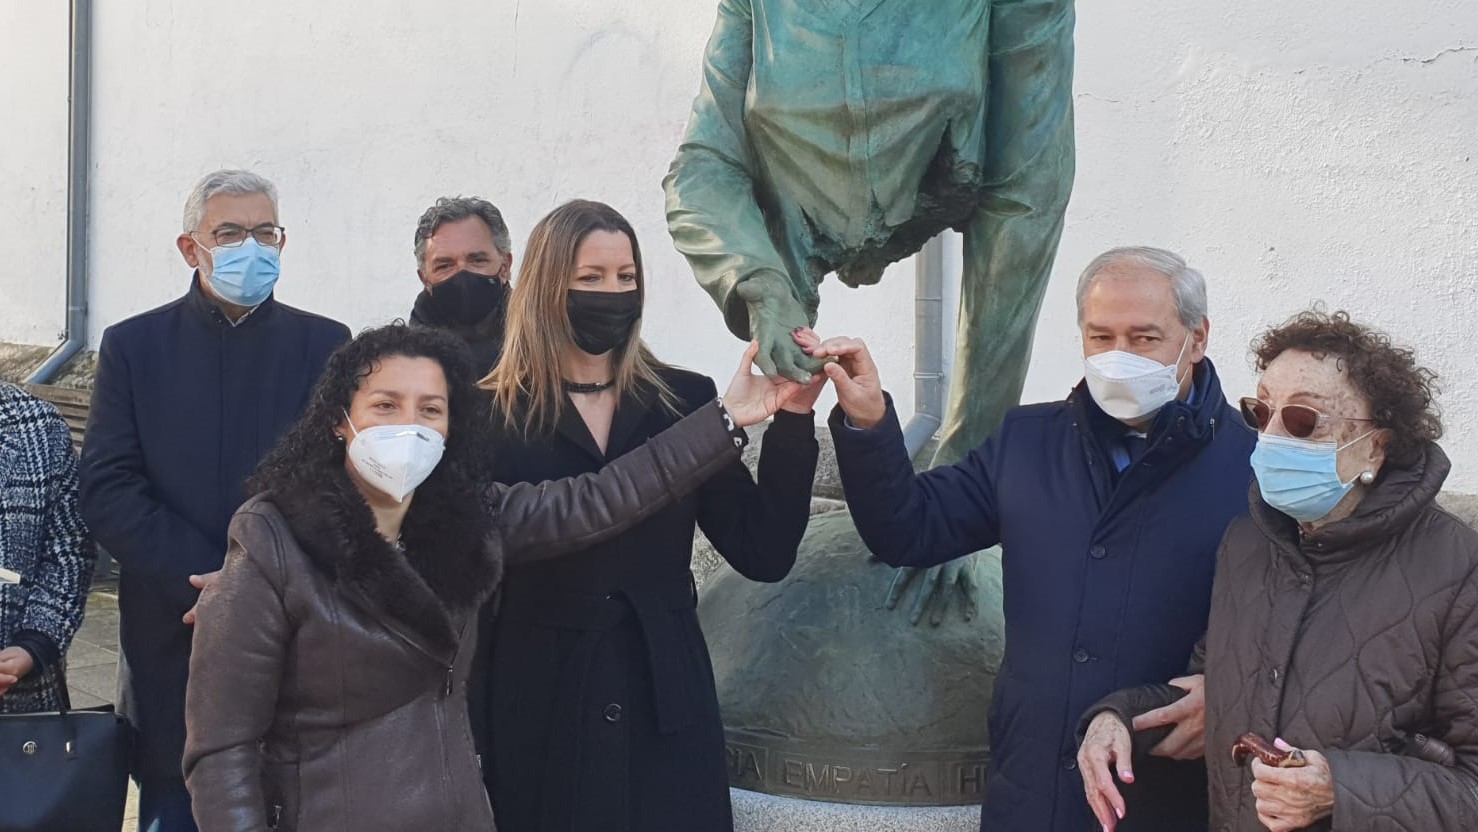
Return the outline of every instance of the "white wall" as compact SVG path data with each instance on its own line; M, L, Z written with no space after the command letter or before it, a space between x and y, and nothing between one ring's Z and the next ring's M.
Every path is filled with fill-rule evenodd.
M1058 397L1078 372L1072 294L1076 271L1096 253L1112 245L1145 241L1180 251L1211 280L1211 353L1233 398L1253 391L1245 346L1255 333L1318 300L1387 329L1444 378L1445 446L1456 462L1448 487L1478 491L1478 366L1471 337L1478 309L1478 4L1468 0L1306 0L1250 0L1239 3L1079 3L1077 90L1079 175L1056 273L1041 321L1027 397Z
M47 345L58 341L65 324L66 192L67 184L68 10L66 2L28 3L17 0L0 0L0 340Z
M93 343L105 325L179 295L189 276L173 247L185 192L201 173L219 166L250 166L278 182L289 239L280 298L342 319L356 328L404 314L417 289L409 246L415 218L440 193L479 194L493 199L509 219L517 249L538 216L575 195L603 199L629 214L645 246L652 289L646 332L660 355L723 378L739 351L665 235L660 181L683 129L715 3L689 0L564 0L426 3L264 0L244 9L179 0L97 4L91 223ZM1123 243L1152 243L1182 251L1212 279L1212 353L1234 397L1252 389L1244 346L1255 332L1319 298L1389 329L1443 375L1454 487L1478 491L1478 390L1469 332L1478 301L1478 5L1468 0L1309 0L1303 3L1252 0L1236 5L1086 1L1078 9L1078 181L1026 391L1029 399L1059 398L1080 375L1071 288L1078 269L1099 250ZM49 343L60 325L65 146L65 15L17 2L0 4L0 113L37 113L26 128L0 116L0 241L16 269L0 266L0 339ZM867 336L886 359L883 371L905 410L911 409L912 269L905 263L880 286L853 292L832 281L825 286L820 330Z

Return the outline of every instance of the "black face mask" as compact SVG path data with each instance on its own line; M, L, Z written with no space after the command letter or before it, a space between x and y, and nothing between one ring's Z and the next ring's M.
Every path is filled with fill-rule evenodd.
M510 290L498 277L463 270L444 281L423 291L417 305L425 308L434 318L436 323L452 326L474 326L506 306Z
M573 330L576 344L583 351L592 355L601 355L627 342L633 327L642 315L640 291L605 292L582 290L570 290L567 295L567 313Z

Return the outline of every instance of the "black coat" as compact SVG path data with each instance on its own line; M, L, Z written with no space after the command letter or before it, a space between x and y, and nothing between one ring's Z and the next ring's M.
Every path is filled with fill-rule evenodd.
M1217 546L1230 520L1245 512L1254 435L1225 399L1210 360L1196 365L1195 403L1172 401L1156 416L1143 454L1120 475L1110 456L1127 429L1101 411L1081 383L1065 401L1015 408L988 439L959 463L915 476L894 413L874 430L860 431L831 420L842 481L858 530L871 551L892 565L929 566L997 544L1001 544L1006 652L995 683L989 718L991 764L981 828L1006 832L1077 832L1095 827L1076 767L1076 722L1085 708L1106 694L1133 683L1164 682L1180 674L1207 624ZM1138 766L1122 831L1206 829L1205 766L1153 758Z
M485 375L497 364L502 352L505 329L506 304L500 304L481 321L474 325L466 326L439 318L428 300L427 295L424 291L417 296L409 318L409 324L444 330L456 336L466 344L472 356L474 372L479 376Z
M818 450L812 418L781 412L764 435L758 485L739 461L714 476L696 493L610 541L560 559L508 565L499 612L474 675L473 715L498 825L505 832L567 832L732 829L723 737L710 660L696 614L696 595L689 567L695 524L700 527L734 568L751 579L776 582L788 573L808 520L810 493ZM620 403L603 456L571 404L554 436L530 443L509 435L494 437L492 459L500 480L538 481L596 471L608 460L632 451L677 419L630 396ZM707 377L672 369L664 374L686 413L714 398L715 386Z
M151 777L179 777L184 738L184 700L192 632L180 619L198 598L187 577L222 568L228 523L245 498L243 481L303 409L330 353L350 337L345 325L267 299L234 327L204 294L196 278L183 298L108 327L99 346L97 373L80 465L81 511L96 539L120 564L120 708L140 730L136 773Z

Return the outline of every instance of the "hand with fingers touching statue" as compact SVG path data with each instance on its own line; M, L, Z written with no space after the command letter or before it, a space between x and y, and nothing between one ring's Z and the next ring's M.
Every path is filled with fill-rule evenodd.
M833 383L841 410L846 414L846 423L854 429L869 430L881 422L888 410L876 364L863 339L848 337L835 337L823 340L807 327L795 330L794 339L812 358L824 361L822 371ZM899 567L883 601L885 609L892 611L907 606L910 623L917 624L927 618L932 627L942 624L954 598L960 615L968 622L978 614L976 554L972 553L939 565L924 568L908 566ZM914 590L912 603L904 601L909 589Z

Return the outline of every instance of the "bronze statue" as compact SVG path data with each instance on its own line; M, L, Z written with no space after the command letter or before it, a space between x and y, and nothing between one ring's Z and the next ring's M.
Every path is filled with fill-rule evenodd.
M815 323L821 279L832 271L850 287L878 282L887 264L905 258L947 227L963 232L965 257L952 390L936 464L955 461L981 442L1021 396L1037 314L1058 244L1074 171L1072 83L1074 9L1071 0L721 0L687 130L664 183L669 231L736 336L761 341L760 365L768 373L804 378L818 368L791 339L793 329Z
M1020 398L1039 309L1059 241L1074 172L1072 89L1074 6L1072 0L721 0L687 130L664 184L670 233L736 336L761 342L759 365L768 374L807 379L819 366L796 345L791 332L816 322L819 283L830 272L852 287L878 282L887 265L912 254L947 227L964 234L963 282L951 395L934 464L955 462L984 440ZM734 786L843 802L978 803L985 769L985 710L1001 647L999 560L991 557L975 580L966 558L930 575L941 594L958 581L968 618L978 597L986 613L973 624L955 620L912 638L875 614L891 576L887 567L868 563L846 514L814 519L795 572L781 586L753 586L720 572L706 589L699 608L714 648ZM924 693L935 713L906 715L868 692L874 679ZM826 696L838 673L854 680Z

